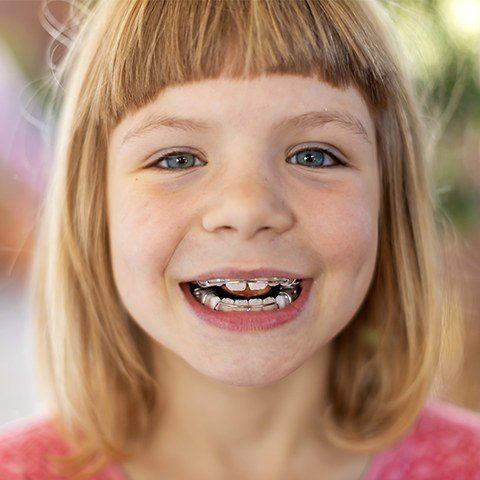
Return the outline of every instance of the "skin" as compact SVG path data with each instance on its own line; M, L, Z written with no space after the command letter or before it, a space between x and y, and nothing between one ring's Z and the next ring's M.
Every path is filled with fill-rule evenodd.
M126 116L111 132L109 143L107 198L113 272L118 291L133 320L150 336L156 358L156 371L168 409L141 457L122 466L133 480L154 479L161 473L169 478L300 479L318 478L341 479L359 478L369 458L335 449L324 439L318 417L325 398L325 377L331 340L347 325L361 305L372 279L378 246L379 176L373 119L358 89L337 89L313 77L273 75L250 80L213 79L165 89L152 103ZM271 331L229 332L201 322L191 312L177 283L215 268L244 268L273 267L298 272L314 280L310 300L299 318ZM281 119L311 111L343 110L361 121L370 141L335 123L303 129L274 127ZM193 131L158 126L121 144L129 131L142 125L153 112L213 122L212 128ZM340 167L327 153L326 166L316 168L288 163L296 147L330 148L348 165ZM174 148L196 155L196 167L167 171L151 164Z

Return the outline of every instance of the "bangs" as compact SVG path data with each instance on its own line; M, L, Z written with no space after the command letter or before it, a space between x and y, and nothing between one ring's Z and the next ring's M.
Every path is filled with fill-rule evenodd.
M379 34L372 16L372 9L382 15L380 8L369 1L331 0L262 1L250 0L108 0L97 4L100 15L93 15L102 22L101 37L96 40L95 56L89 59L90 71L97 76L95 84L103 89L94 96L102 104L98 111L99 115L108 115L109 122L118 123L127 112L140 108L155 98L164 87L224 76L236 79L247 79L266 74L292 74L317 77L335 87L357 86L369 105L378 108L385 105L390 95L388 78L392 75L392 62L379 46L384 42L375 40Z

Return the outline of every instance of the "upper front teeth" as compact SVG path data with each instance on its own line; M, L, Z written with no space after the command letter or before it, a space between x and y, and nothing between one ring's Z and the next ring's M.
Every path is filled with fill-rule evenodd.
M267 285L272 287L280 285L284 287L292 286L298 284L299 280L296 279L276 278L270 279L256 279L251 281L241 280L235 280L215 279L196 282L201 287L206 288L214 286L221 286L226 285L227 288L232 291L242 291L247 289L247 283L250 290L261 290L267 287Z
M232 282L226 282L225 284L228 289L232 291L243 291L247 289L247 283L250 290L262 290L266 288L269 282L261 281L248 282L244 281L234 281Z

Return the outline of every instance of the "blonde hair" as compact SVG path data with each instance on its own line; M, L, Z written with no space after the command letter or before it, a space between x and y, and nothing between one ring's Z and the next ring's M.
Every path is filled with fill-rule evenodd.
M40 379L58 428L74 448L70 455L57 459L59 466L75 478L86 478L111 463L132 457L134 440L148 438L153 418L161 413L161 398L153 370L147 336L128 315L116 290L111 267L105 195L107 146L110 130L127 114L152 101L164 87L225 75L235 78L252 78L263 73L313 75L335 87L356 86L367 102L375 123L381 185L381 203L377 265L369 292L351 323L334 339L328 381L328 408L325 413L325 432L333 444L354 451L372 452L399 438L414 421L430 392L453 320L459 317L457 304L444 288L444 267L438 258L441 247L434 220L434 200L424 145L426 137L392 23L378 1L322 0L105 0L80 4L83 17L77 37L64 59L62 79L66 92L60 119L56 154L37 247L34 274L36 346Z

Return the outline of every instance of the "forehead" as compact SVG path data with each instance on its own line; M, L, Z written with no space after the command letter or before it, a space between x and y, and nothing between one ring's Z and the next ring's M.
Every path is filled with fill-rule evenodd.
M341 127L363 136L372 142L375 137L374 124L367 104L358 89L352 86L345 88L334 87L316 77L305 77L294 75L266 75L253 79L241 79L221 78L198 81L166 88L152 101L140 109L126 115L113 130L111 140L118 146L136 136L141 135L144 130L164 126L194 131L203 131L226 128L244 129L246 126L264 129L303 128L309 123L327 123L332 121ZM290 119L303 115L303 120L297 121Z

